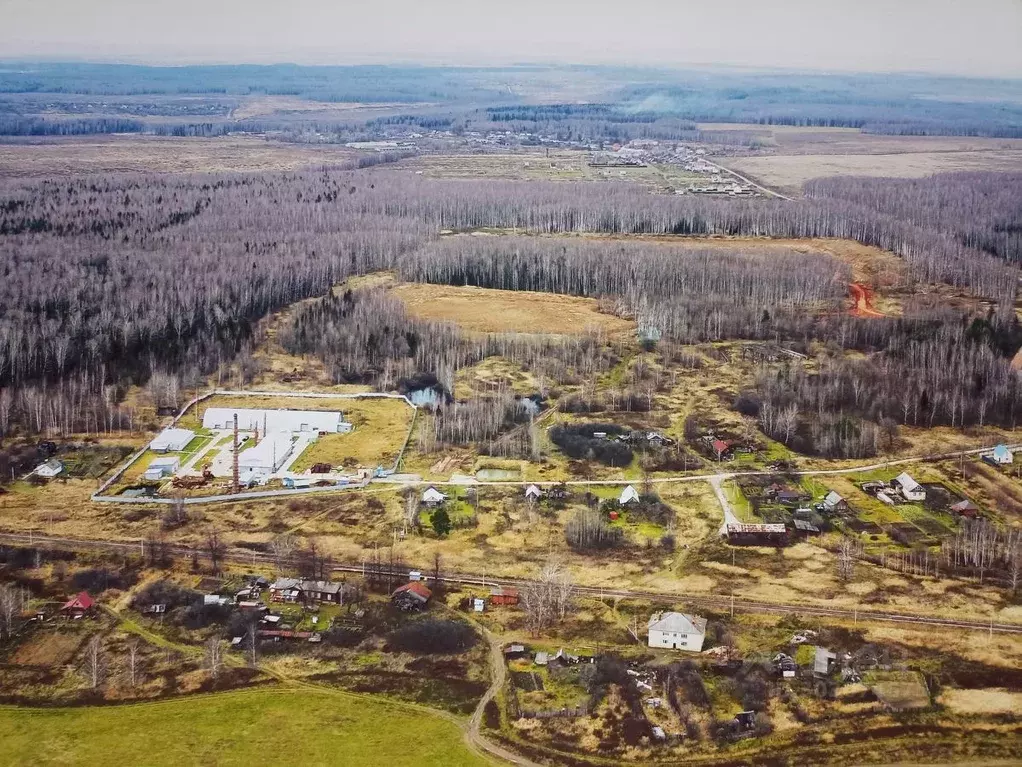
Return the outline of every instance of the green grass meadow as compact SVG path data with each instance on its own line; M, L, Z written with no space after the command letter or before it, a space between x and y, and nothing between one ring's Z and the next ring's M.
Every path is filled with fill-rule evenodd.
M211 765L344 765L348 767L369 767L377 765L470 767L491 764L467 749L457 724L430 715L368 699L304 690L261 689L211 694L149 703L57 709L0 708L0 765L95 765L114 766Z

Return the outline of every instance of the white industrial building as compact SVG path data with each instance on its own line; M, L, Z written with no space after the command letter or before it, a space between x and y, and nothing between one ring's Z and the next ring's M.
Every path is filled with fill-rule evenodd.
M180 467L180 458L176 456L164 456L155 459L150 463L143 475L144 479L148 481L157 481L173 474Z
M178 452L183 451L188 444L194 439L195 433L190 430L178 428L166 428L150 443L150 449L154 452Z
M279 470L291 454L294 446L290 434L286 432L278 431L269 433L260 440L258 444L241 452L238 457L239 469L243 472L251 472L257 474L271 474Z
M352 425L344 421L342 412L336 411L316 411L216 408L205 409L202 422L204 428L214 430L233 429L235 415L237 415L239 431L258 431L262 434L308 432L341 433L351 431Z
M686 650L694 652L700 652L704 643L707 620L703 617L675 612L655 613L648 621L648 646L653 647Z

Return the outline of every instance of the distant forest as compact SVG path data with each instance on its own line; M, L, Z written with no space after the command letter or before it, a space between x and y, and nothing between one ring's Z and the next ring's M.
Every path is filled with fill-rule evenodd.
M588 104L576 104L562 86L564 71L553 67L461 68L368 66L312 67L292 65L159 67L103 64L22 64L0 66L0 121L0 135L64 135L115 132L152 132L168 135L218 135L230 131L291 130L316 118L291 115L284 121L231 121L228 105L215 101L254 95L288 96L315 101L402 104L427 102L435 106L422 125L443 129L499 129L559 134L578 140L626 140L634 138L691 139L692 122L735 122L752 124L851 127L880 134L1022 137L1022 82L908 75L763 73L574 67L570 79L585 82L598 97ZM316 127L318 131L343 134L345 141L370 136L384 124L365 121ZM537 83L546 86L545 99L561 103L535 105L514 94L536 91ZM46 114L35 105L43 97L60 105L74 120ZM93 107L79 97L105 98L107 114L88 116ZM210 97L194 116L181 97ZM185 119L172 123L153 118L169 115ZM137 100L141 97L150 105L147 113Z

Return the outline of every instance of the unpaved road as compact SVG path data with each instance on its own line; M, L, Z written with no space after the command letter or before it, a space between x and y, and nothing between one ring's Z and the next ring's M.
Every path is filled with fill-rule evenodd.
M524 767L542 767L539 764L485 739L481 734L481 727L486 705L494 698L506 682L507 672L501 645L487 629L480 627L490 649L491 684L479 702L470 719L465 734L466 740L470 745L506 762Z

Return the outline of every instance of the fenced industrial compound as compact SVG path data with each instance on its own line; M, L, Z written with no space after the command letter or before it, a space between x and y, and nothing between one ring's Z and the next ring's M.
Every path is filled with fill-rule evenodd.
M91 501L124 504L169 504L173 503L204 504L243 499L254 499L359 489L365 486L372 477L370 472L358 480L324 486L292 482L292 486L281 489L261 490L244 490L207 496L174 498L145 495L132 496L108 494L109 490L120 482L130 468L152 449L152 443L148 443L132 453L114 473L106 479L91 497ZM380 470L383 475L395 474L403 459L414 428L418 408L405 395L373 392L355 393L331 393L288 391L228 390L214 389L190 400L166 427L173 430L192 410L213 397L303 398L313 400L356 400L377 399L400 400L411 410L412 417L400 448L391 467ZM254 410L235 409L248 417L247 428L254 428L257 442L259 439L259 421L253 418ZM274 470L284 468L299 457L299 452L292 455L287 463L277 461L276 455L272 460ZM338 418L337 433L350 433L351 425ZM263 443L248 450L255 452L277 435L268 435L264 426ZM226 432L227 423L216 423L217 427ZM307 432L305 422L294 427ZM283 423L288 419L279 416L276 421ZM262 423L267 424L269 419L264 414ZM287 409L269 412L288 413Z

